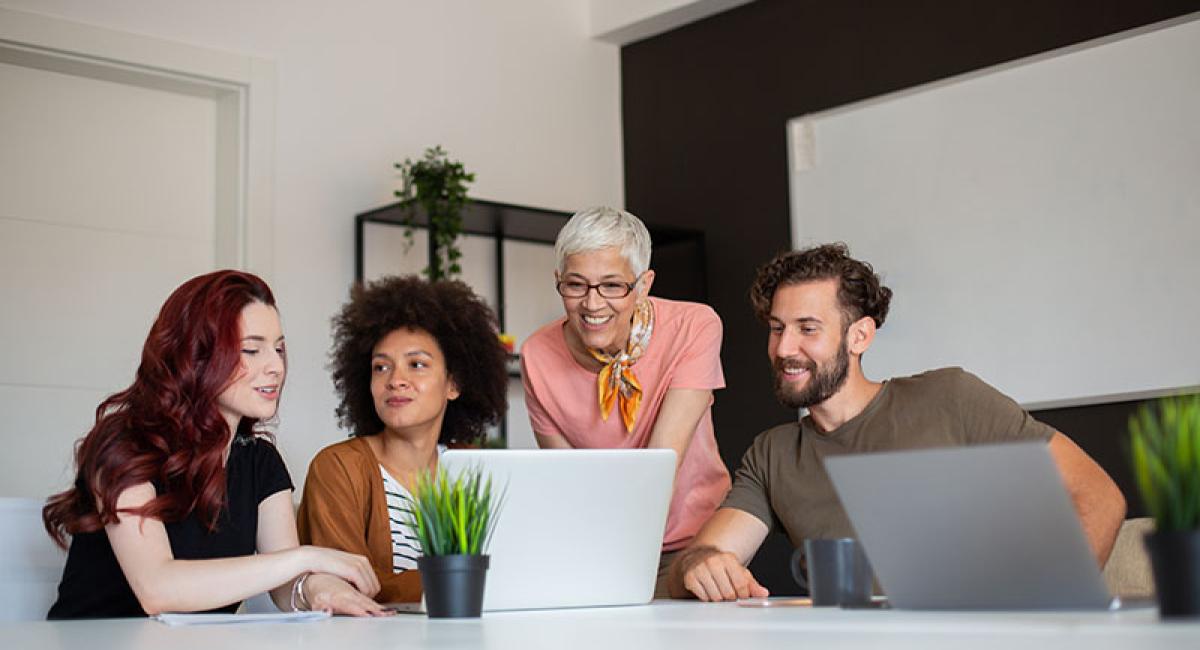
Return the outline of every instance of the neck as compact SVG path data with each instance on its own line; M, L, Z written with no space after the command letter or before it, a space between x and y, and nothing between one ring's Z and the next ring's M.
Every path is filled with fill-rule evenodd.
M591 355L590 349L586 346L572 327L564 323L564 336L569 351L578 364L592 372L599 372L605 365ZM620 346L612 346L612 349L599 350L606 354L614 356L623 351L628 345L628 333Z
M845 384L833 396L821 403L810 407L809 411L812 421L822 433L833 431L861 413L882 388L881 382L873 382L865 378L858 363L852 363Z
M227 413L222 413L223 416L229 428L230 436L226 444L223 463L227 463L231 450L232 445L237 433L238 427L240 423L241 417Z
M379 461L393 477L411 491L418 475L423 470L435 471L437 464L437 449L440 420L432 431L415 435L411 432L398 432L387 429L377 436L371 436L368 440Z

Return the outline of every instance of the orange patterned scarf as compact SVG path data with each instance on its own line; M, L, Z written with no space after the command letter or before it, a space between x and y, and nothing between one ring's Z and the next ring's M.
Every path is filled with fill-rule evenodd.
M634 427L643 392L642 388L631 368L644 353L648 346L654 325L654 310L649 300L641 300L637 305L632 318L629 340L626 350L616 355L609 355L599 350L589 348L589 353L604 365L599 374L597 383L599 404L602 417L606 422L615 404L619 402L622 419L627 432L631 433Z

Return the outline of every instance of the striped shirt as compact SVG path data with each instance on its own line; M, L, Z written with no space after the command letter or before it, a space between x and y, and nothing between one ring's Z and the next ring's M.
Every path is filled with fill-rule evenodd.
M416 534L407 523L411 516L411 493L380 464L380 471L382 476L386 498L393 555L393 573L400 573L417 568L417 558L421 557L420 546ZM447 447L438 444L438 458Z

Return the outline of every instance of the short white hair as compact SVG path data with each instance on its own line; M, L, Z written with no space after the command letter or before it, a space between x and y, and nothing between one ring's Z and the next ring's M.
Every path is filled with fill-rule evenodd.
M627 261L636 278L648 270L651 256L651 239L648 230L639 218L624 210L603 206L585 209L574 214L558 234L555 245L558 273L565 272L566 257L576 254L595 251L615 246Z

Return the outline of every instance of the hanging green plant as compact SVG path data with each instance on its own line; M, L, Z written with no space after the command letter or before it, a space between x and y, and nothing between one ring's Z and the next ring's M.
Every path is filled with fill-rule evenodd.
M457 245L457 240L463 229L462 213L468 201L467 186L474 181L474 174L466 171L462 163L448 159L447 154L439 145L426 150L423 158L414 162L411 158L395 165L402 177L402 188L395 192L404 210L405 237L410 247L412 242L414 219L419 207L427 215L430 241L429 263L424 272L431 281L453 277L461 273L461 252Z

